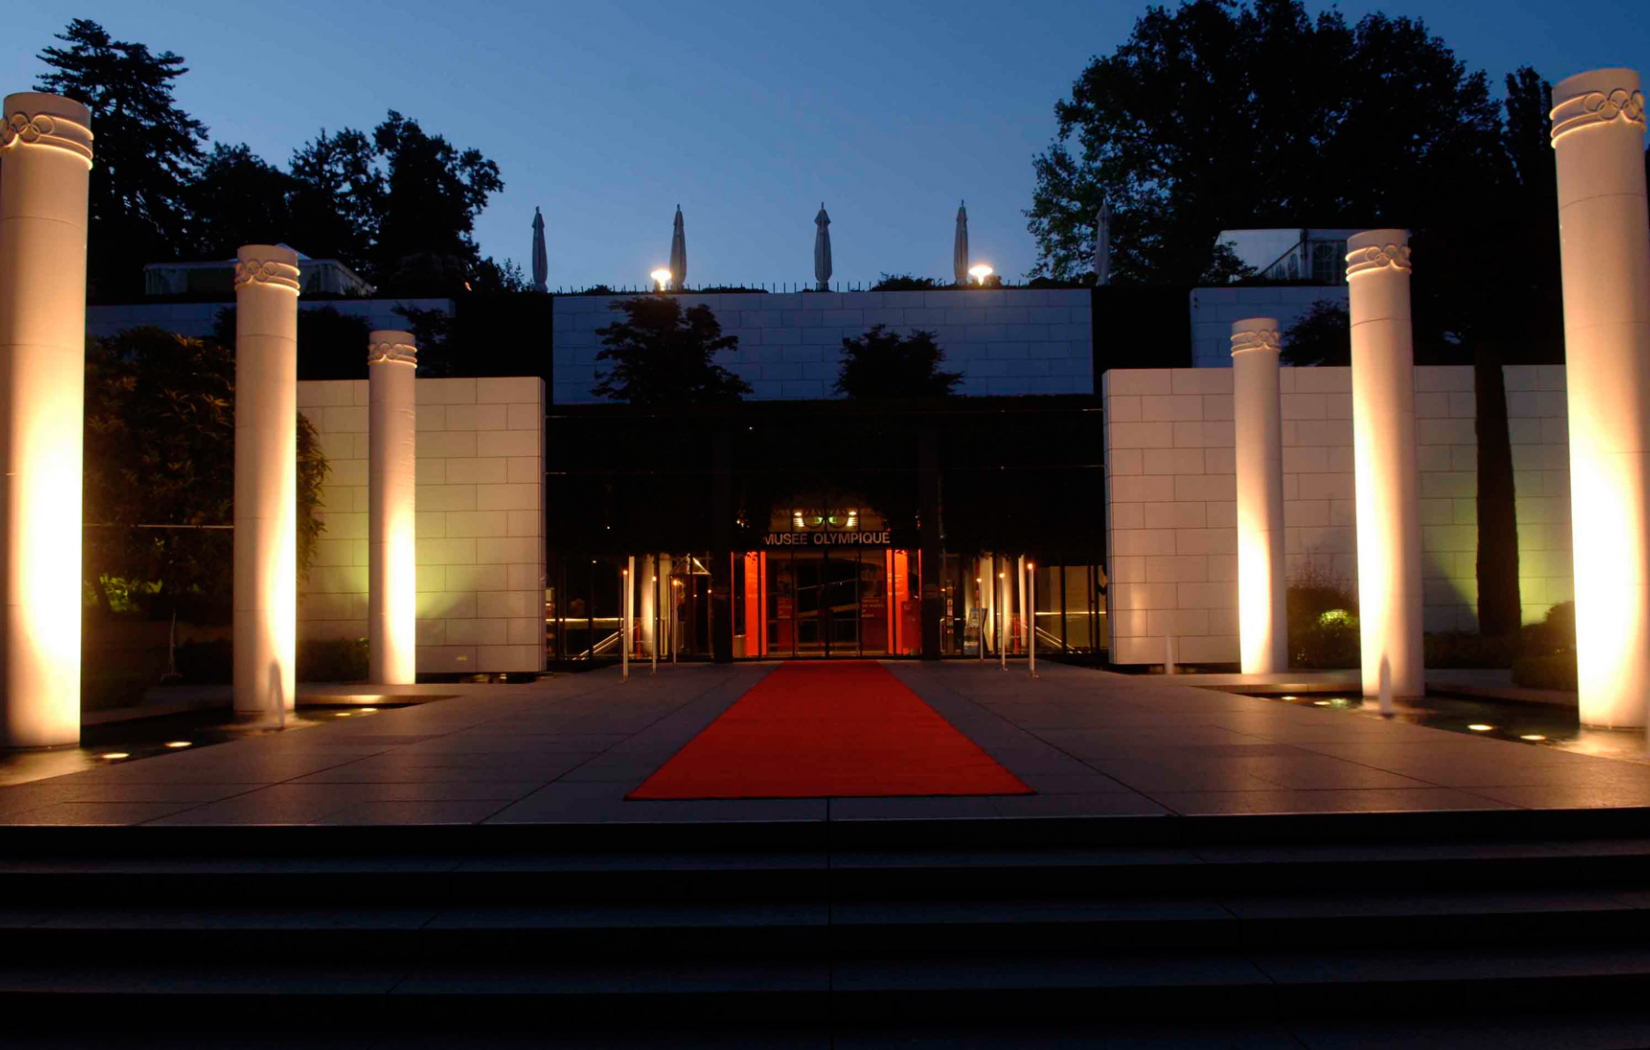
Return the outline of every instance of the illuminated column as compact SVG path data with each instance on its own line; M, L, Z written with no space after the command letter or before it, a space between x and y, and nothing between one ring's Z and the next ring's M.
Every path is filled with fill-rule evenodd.
M1394 697L1412 697L1424 695L1423 607L1413 395L1413 339L1410 306L1410 252L1406 230L1384 229L1359 232L1348 240L1347 269L1350 303L1356 517L1363 695L1378 696L1383 665L1388 669Z
M1241 672L1248 674L1266 674L1287 670L1285 546L1280 386L1280 346L1277 320L1272 318L1255 318L1233 322L1231 340L1234 394Z
M642 651L656 662L656 656L654 643L655 633L655 596L657 589L658 571L653 554L643 555L640 567L641 600L639 616L640 620Z
M416 566L415 543L416 458L416 415L415 382L417 354L414 336L406 331L384 330L370 332L367 358L369 393L369 621L369 680L376 684L413 684L416 676Z
M4 531L4 615L0 678L0 747L41 747L78 743L80 730L82 505L88 184L92 155L89 111L79 103L51 94L21 93L5 96L0 127L0 453L5 471L0 524Z
M1636 71L1604 68L1562 80L1553 90L1552 133L1556 155L1567 371L1580 722L1593 725L1643 726L1650 692L1650 404L1650 262L1644 160L1645 108Z
M282 246L249 245L239 249L234 281L237 306L234 514L234 710L238 716L278 719L295 707L296 543L296 338L299 274L296 251Z

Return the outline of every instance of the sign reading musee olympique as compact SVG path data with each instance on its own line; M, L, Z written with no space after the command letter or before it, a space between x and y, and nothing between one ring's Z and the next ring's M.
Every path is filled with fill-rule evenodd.
M769 547L792 546L820 546L885 547L890 546L890 531L798 532L768 533L764 539L764 545Z

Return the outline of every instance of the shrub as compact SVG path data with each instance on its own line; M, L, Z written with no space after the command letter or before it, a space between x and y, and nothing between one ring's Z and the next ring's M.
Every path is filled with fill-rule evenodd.
M1287 590L1288 641L1291 666L1306 669L1358 667L1360 663L1359 625L1356 599L1347 584L1311 566L1298 574Z
M1524 656L1513 662L1512 679L1514 684L1526 688L1570 691L1574 693L1578 688L1576 654L1572 651L1563 653Z
M1574 691L1578 689L1575 648L1576 628L1574 602L1569 601L1552 605L1542 623L1526 625L1521 638L1523 655L1512 664L1513 684L1528 688Z
M913 291L936 290L948 287L937 279L928 277L917 277L911 274L895 274L881 273L880 280L868 290L875 292L882 291Z

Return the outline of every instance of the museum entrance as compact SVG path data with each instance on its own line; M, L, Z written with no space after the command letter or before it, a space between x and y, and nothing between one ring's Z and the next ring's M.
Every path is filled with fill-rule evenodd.
M835 546L756 551L735 556L735 656L815 658L914 655L920 653L920 575L917 552L879 547L858 548Z

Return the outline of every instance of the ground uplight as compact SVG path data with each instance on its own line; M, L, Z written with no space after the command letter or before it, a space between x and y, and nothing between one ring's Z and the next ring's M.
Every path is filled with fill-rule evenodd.
M170 749L184 749L192 746L192 741L169 741L164 745Z
M1544 741L1547 739L1545 735L1541 734L1524 734L1520 736L1521 740L1532 742L1537 742Z
M99 755L99 757L106 760L118 760L125 759L130 757L129 753L125 752L110 752Z
M1496 727L1488 724L1478 723L1474 723L1467 726L1468 729L1475 732L1487 732L1492 730Z

